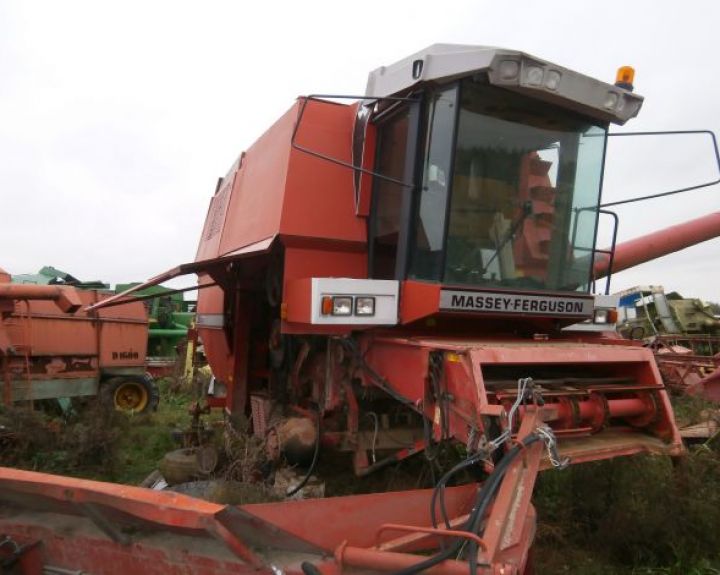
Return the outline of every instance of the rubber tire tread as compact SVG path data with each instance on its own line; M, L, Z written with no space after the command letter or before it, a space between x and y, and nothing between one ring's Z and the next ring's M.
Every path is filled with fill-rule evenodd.
M188 482L193 480L199 476L199 469L196 452L194 448L183 448L166 453L161 461L159 465L159 469L165 480L171 485L175 485Z
M139 383L144 387L148 394L148 401L144 409L138 413L147 413L157 411L160 398L159 390L155 381L151 376L127 375L122 375L109 378L100 382L100 386L99 397L102 404L110 408L114 408L114 399L115 391L124 383L128 381Z

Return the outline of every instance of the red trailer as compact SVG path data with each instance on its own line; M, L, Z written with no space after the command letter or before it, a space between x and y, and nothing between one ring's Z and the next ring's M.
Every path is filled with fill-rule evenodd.
M88 314L86 309L110 295L96 290L84 290L66 286L19 284L10 283L10 276L0 269L0 386L2 401L6 406L21 401L98 396L119 409L138 412L154 408L158 402L157 390L146 374L145 359L148 319L143 303L135 302Z
M98 573L346 572L529 573L529 552L536 526L531 496L538 470L644 452L675 456L683 452L670 404L651 351L621 339L609 329L606 310L595 308L591 292L604 154L609 123L623 124L638 113L643 99L632 92L626 70L617 85L606 84L522 52L470 46L436 45L370 74L366 95L347 105L337 97L301 97L217 182L195 261L161 274L136 290L188 273L199 276L197 328L215 376L228 390L220 402L228 413L250 416L254 434L277 445L276 456L314 472L320 454L351 452L355 474L365 476L408 457L432 457L439 444L454 444L467 455L458 465L446 470L434 489L237 506L219 506L171 494L1 469L2 496L24 509L35 504L33 515L5 515L0 526L20 546L43 540L43 547L15 557ZM61 516L82 515L71 536L41 520L50 508ZM483 479L452 488L446 486L467 468ZM566 327L588 319L595 331L569 332ZM93 307L99 309L124 301L129 292ZM302 489L304 479L287 493Z

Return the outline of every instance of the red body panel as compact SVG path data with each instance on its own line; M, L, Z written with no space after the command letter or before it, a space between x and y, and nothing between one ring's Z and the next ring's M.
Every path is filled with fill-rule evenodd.
M282 206L284 201L289 144L295 112L292 108L252 146L238 165L228 202L227 213L220 232L221 236L217 253L207 253L202 259L220 256L279 233ZM243 225L236 225L234 221L243 220Z
M715 212L693 220L669 227L653 233L618 244L616 248L612 266L612 273L618 272L720 236L720 212ZM597 254L594 266L595 278L607 276L609 256L605 254Z
M515 340L494 340L377 336L367 334L364 342L366 360L396 391L416 405L428 404L426 381L420 374L428 373L431 351L444 350L447 393L452 399L448 402L449 415L447 423L450 434L461 443L467 442L471 428L482 428L481 415L494 415L508 408L508 401L515 398L515 380L519 377L535 377L543 389L542 394L549 413L544 419L561 438L560 449L572 454L574 462L601 459L646 451L674 455L682 453L682 443L672 415L672 409L651 351L640 346L619 346L606 343L583 343L559 340L531 342ZM641 424L651 435L633 431L638 422L633 416L650 410L644 402L651 395L653 417ZM575 385L576 389L553 390L564 380L571 381L586 376L587 381ZM552 370L564 375L556 376L558 383L543 383L538 375ZM572 397L574 416L566 415L563 410L567 397ZM428 412L428 416L438 424L436 412ZM626 399L641 399L638 403L627 403ZM597 417L598 424L593 425L592 420ZM499 373L513 373L508 376Z
M690 387L687 392L691 395L697 396L716 403L720 403L720 367L709 375Z
M199 292L203 296L198 298L197 311L197 330L203 343L204 352L213 369L214 375L222 381L232 381L234 357L233 352L229 345L228 338L223 328L224 318L224 291L219 287L210 287ZM202 319L207 316L214 318L219 325L211 327L203 327ZM201 283L205 282L205 278L201 277Z
M280 233L284 236L293 236L311 239L314 243L325 238L334 242L366 243L366 225L364 219L356 216L355 203L353 192L353 171L344 166L337 165L293 148L290 155L285 188L285 202L283 206ZM355 106L321 103L309 101L305 109L296 138L296 144L347 163L351 162L352 129L355 121ZM289 139L284 145L290 145Z
M323 240L355 244L354 251L362 251L366 238L365 220L356 216L353 194L353 171L292 148L291 141L301 102L292 107L242 155L222 182L212 201L195 261L215 258L275 235L295 238L295 245L303 245L303 239L312 245L324 244ZM355 107L309 101L306 107L296 138L297 144L346 162L351 162L350 151Z

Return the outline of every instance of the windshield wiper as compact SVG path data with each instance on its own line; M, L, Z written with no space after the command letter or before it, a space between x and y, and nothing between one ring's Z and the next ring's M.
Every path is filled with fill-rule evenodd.
M516 234L528 216L532 215L532 201L528 200L523 203L522 208L522 212L515 221L506 235L497 247L488 261L486 265L483 266L482 272L482 276L484 276L492 263L499 255L501 251L510 240L514 238Z

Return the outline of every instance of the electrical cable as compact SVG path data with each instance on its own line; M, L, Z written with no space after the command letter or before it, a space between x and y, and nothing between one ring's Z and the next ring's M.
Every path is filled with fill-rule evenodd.
M367 416L374 420L374 431L372 443L371 448L371 452L372 464L376 463L376 445L379 428L379 420L377 414L371 411L366 413Z
M570 461L569 457L560 458L557 449L557 440L551 428L545 424L537 428L537 432L546 445L548 459L553 467L557 469L564 469L569 465Z
M507 415L507 425L504 431L497 437L489 443L490 454L498 448L510 438L513 432L514 420L516 413L520 406L524 401L527 389L532 386L534 380L530 377L518 379L517 396Z
M565 468L569 462L569 457L559 460L556 447L557 445L556 439L551 429L546 425L540 425L533 434L527 437L521 442L522 446L518 445L514 446L511 451L515 451L512 460L526 447L538 441L543 441L548 451L548 456L553 466L559 469ZM512 461L506 463L505 457L497 467L504 466L497 482L491 486L492 490L484 499L482 495L478 495L478 502L474 510L474 518L470 525L470 531L474 533L478 532L487 507L492 500L494 495L498 488L507 469ZM477 555L477 543L474 541L468 541L468 559L470 570L470 575L477 575L477 563L474 559Z
M473 533L479 532L480 526L486 511L492 501L504 478L506 471L523 449L542 439L538 434L532 434L523 439L519 445L515 445L498 464L479 492L474 509L468 522L469 529L466 529ZM477 571L477 543L474 541L468 541L468 560L470 568L470 574L475 575Z
M322 575L321 571L313 564L307 561L301 562L301 568L302 572L306 575Z
M432 431L428 417L427 418L423 412L422 416L423 428L423 437L425 444L424 455L427 461L432 463L436 460L440 450L438 445L434 441L432 435Z

